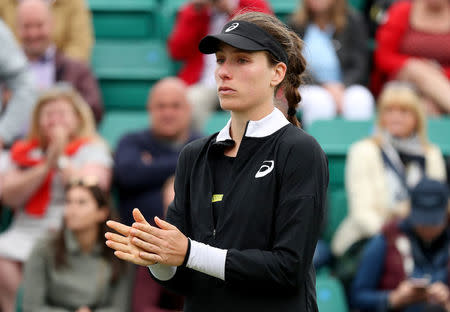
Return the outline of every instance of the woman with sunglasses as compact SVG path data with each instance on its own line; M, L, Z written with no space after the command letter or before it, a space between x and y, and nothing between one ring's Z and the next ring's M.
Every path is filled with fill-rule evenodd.
M306 63L301 53L303 41L276 18L260 13L248 13L237 16L225 25L220 34L207 36L199 44L200 51L208 54L215 53L217 61L215 75L221 107L231 112L231 119L220 132L189 144L180 155L175 181L175 199L168 211L167 222L155 217L156 227L150 226L137 208L133 212L136 221L131 228L109 220L108 225L121 234L106 233L107 245L115 250L116 257L141 265L148 266L152 276L162 285L186 295L184 311L317 311L315 295L315 276L312 260L324 213L324 203L328 181L327 159L315 140L299 128L295 109L301 97L298 91ZM274 96L279 89L283 91L288 104L287 117L274 105Z
M96 132L92 110L77 92L69 85L60 83L42 93L37 102L33 111L28 136L23 140L17 141L11 148L7 161L2 188L2 202L14 210L13 220L8 229L0 234L0 311L5 312L12 312L17 290L22 278L22 267L37 240L49 232L59 230L62 221L64 198L64 185L74 176L95 175L102 189L108 189L111 178L112 157L106 144Z
M113 256L113 251L103 245L102 238L107 230L105 221L111 218L111 210L107 194L98 186L98 178L94 176L87 176L82 179L75 179L68 184L65 197L63 228L58 234L43 240L35 246L28 261L25 266L24 283L23 311L65 311L88 312L98 311L111 312L121 312L128 310L128 289L130 285L125 269L125 263Z

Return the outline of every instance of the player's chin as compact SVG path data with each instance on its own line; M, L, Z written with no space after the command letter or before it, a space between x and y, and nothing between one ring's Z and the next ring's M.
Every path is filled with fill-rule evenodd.
M237 111L241 110L242 107L241 107L239 99L236 97L221 97L219 96L220 105L223 110L233 111Z

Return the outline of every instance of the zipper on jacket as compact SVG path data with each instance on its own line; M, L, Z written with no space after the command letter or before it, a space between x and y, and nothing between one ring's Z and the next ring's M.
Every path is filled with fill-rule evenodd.
M213 232L213 239L215 239L216 234L216 230L214 227Z

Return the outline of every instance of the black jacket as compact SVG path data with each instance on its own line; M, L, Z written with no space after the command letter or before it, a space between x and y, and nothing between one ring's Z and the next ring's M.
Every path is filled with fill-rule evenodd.
M368 32L366 24L361 14L349 8L347 18L347 23L343 30L334 34L333 39L333 44L341 66L342 76L342 82L346 86L355 85L353 84L367 85L369 74L370 56L368 46ZM290 22L290 26L303 40L307 25L299 25L292 21Z
M228 125L218 134L192 142L181 153L176 173L174 203L169 209L167 219L191 239L228 250L225 267L225 281L180 266L175 276L167 282L158 281L170 289L186 295L185 311L281 311L286 312L317 311L315 292L315 275L312 260L324 213L324 206L328 180L328 166L326 156L316 141L303 131L288 123L280 111L276 110L269 117L257 122L249 121L231 172L231 184L223 199L226 212L219 215L215 229L213 220L211 203L212 193L212 163L218 155L223 154L224 147L234 143L229 136ZM271 170L262 177L255 177L264 163Z

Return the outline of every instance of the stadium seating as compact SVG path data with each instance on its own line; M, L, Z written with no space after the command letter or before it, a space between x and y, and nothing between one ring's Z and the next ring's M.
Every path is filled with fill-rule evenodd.
M428 134L430 141L440 147L444 155L450 156L450 138L449 140L450 132L450 117L443 117L439 118L432 118L428 119Z
M344 187L339 188L330 189L328 193L328 209L326 217L326 223L324 231L322 237L326 242L330 243L332 239L334 234L341 223L347 215L348 211L347 201L347 197L346 192Z
M366 0L349 0L349 4L354 8L357 10L362 11L364 10L364 7Z
M320 312L348 312L348 307L343 287L340 281L328 275L318 275L316 281L316 289L317 301L318 307Z
M159 3L155 0L131 0L121 1L99 0L89 0L88 4L92 12L94 28L96 38L112 38L121 39L125 38L129 39L138 38L145 39L158 37L157 14Z
M331 120L322 120L314 122L307 130L319 143L326 153L329 159L330 181L330 187L343 187L344 183L344 173L346 154L350 145L354 142L370 135L373 128L373 121L349 121L338 118Z
M15 312L22 312L23 310L23 302L24 290L23 285L21 285L18 290L16 296L16 307Z
M287 22L288 18L297 8L300 4L300 0L269 0L269 1L274 12L277 17L281 20L285 22Z
M148 112L144 111L111 111L106 113L100 125L99 130L101 135L107 142L112 150L114 151L116 147L118 142L123 135L132 131L148 128L150 124Z
M230 113L227 111L216 111L209 117L206 123L203 131L206 135L210 135L221 130L226 124L228 121L230 117Z
M157 81L164 77L174 75L174 67L167 53L166 47L164 42L159 40L97 40L93 53L92 62L93 69L99 80L105 105L106 111L113 109L144 109L146 104L147 96L150 87Z
M12 215L12 210L8 208L5 206L1 207L0 208L0 233L7 229L7 228L9 225L11 223L13 214Z

